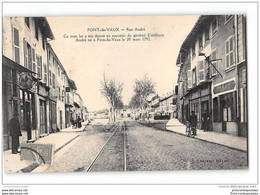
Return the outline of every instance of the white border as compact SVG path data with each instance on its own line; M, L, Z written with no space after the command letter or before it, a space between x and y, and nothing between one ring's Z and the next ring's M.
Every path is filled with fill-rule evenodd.
M238 13L247 15L248 70L248 76L249 118L249 147L250 153L249 170L215 171L183 171L161 172L139 172L117 173L94 173L84 174L76 173L54 174L28 174L4 175L4 183L15 184L38 183L63 184L61 183L74 184L78 183L87 184L145 184L208 184L212 183L219 184L248 184L257 182L257 142L257 109L255 109L258 85L256 66L258 68L257 37L257 20L258 16L256 3L226 3L221 3L62 3L46 3L3 3L3 16L47 16L96 15L158 15L195 14L227 14Z

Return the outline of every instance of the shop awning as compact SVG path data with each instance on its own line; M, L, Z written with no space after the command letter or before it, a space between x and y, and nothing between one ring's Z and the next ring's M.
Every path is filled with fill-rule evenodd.
M2 62L3 66L6 66L12 69L15 69L21 72L27 72L31 73L36 74L36 73L28 69L23 66L22 66L10 59L3 55L2 56Z

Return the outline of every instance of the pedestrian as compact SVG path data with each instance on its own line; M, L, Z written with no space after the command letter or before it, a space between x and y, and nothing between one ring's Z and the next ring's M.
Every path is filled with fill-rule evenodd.
M81 119L80 116L78 116L77 121L77 127L80 128L82 127L81 123Z
M13 116L13 118L9 121L8 126L9 131L10 135L12 138L12 152L13 154L17 154L18 153L19 141L19 136L22 136L20 127L20 123L18 117L18 113L14 113Z
M193 126L193 135L197 135L196 129L197 123L197 116L194 111L192 111L190 117L189 121L190 123L191 129Z
M210 118L208 113L206 109L202 115L202 128L204 131L204 132L209 130L209 126Z

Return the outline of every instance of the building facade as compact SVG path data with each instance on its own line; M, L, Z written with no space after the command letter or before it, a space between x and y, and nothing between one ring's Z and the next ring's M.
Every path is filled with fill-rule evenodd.
M65 127L66 125L65 114L66 106L66 83L69 79L64 68L58 59L55 53L47 42L54 39L54 36L47 20L45 17L3 17L3 30L2 77L2 98L3 120L3 148L6 150L11 148L11 137L9 136L8 123L12 118L14 114L18 114L21 127L22 135L19 142L31 142Z
M198 118L198 128L202 128L202 116L206 111L210 116L210 130L227 133L240 136L247 136L247 105L246 82L246 24L245 16L241 15L211 15L209 16L201 16L198 20L190 33L182 44L177 61L177 66L181 67L178 77L178 95L177 100L178 118L183 123L188 120L191 111L195 111Z

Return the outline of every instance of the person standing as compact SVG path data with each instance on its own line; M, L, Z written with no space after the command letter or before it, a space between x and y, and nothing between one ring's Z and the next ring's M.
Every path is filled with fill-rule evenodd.
M205 110L202 116L202 125L204 132L209 130L209 123L210 119L209 121L209 115L207 111Z
M189 120L191 128L193 127L193 135L197 135L196 129L197 123L197 114L196 116L194 111L192 111L190 116L190 120Z
M9 121L8 126L8 130L9 128L10 135L12 138L12 152L13 154L17 154L18 153L19 141L19 136L22 136L20 127L20 123L18 117L18 113L14 113L13 116L13 118Z
M81 119L78 115L77 122L77 127L80 128L82 127L81 123Z

